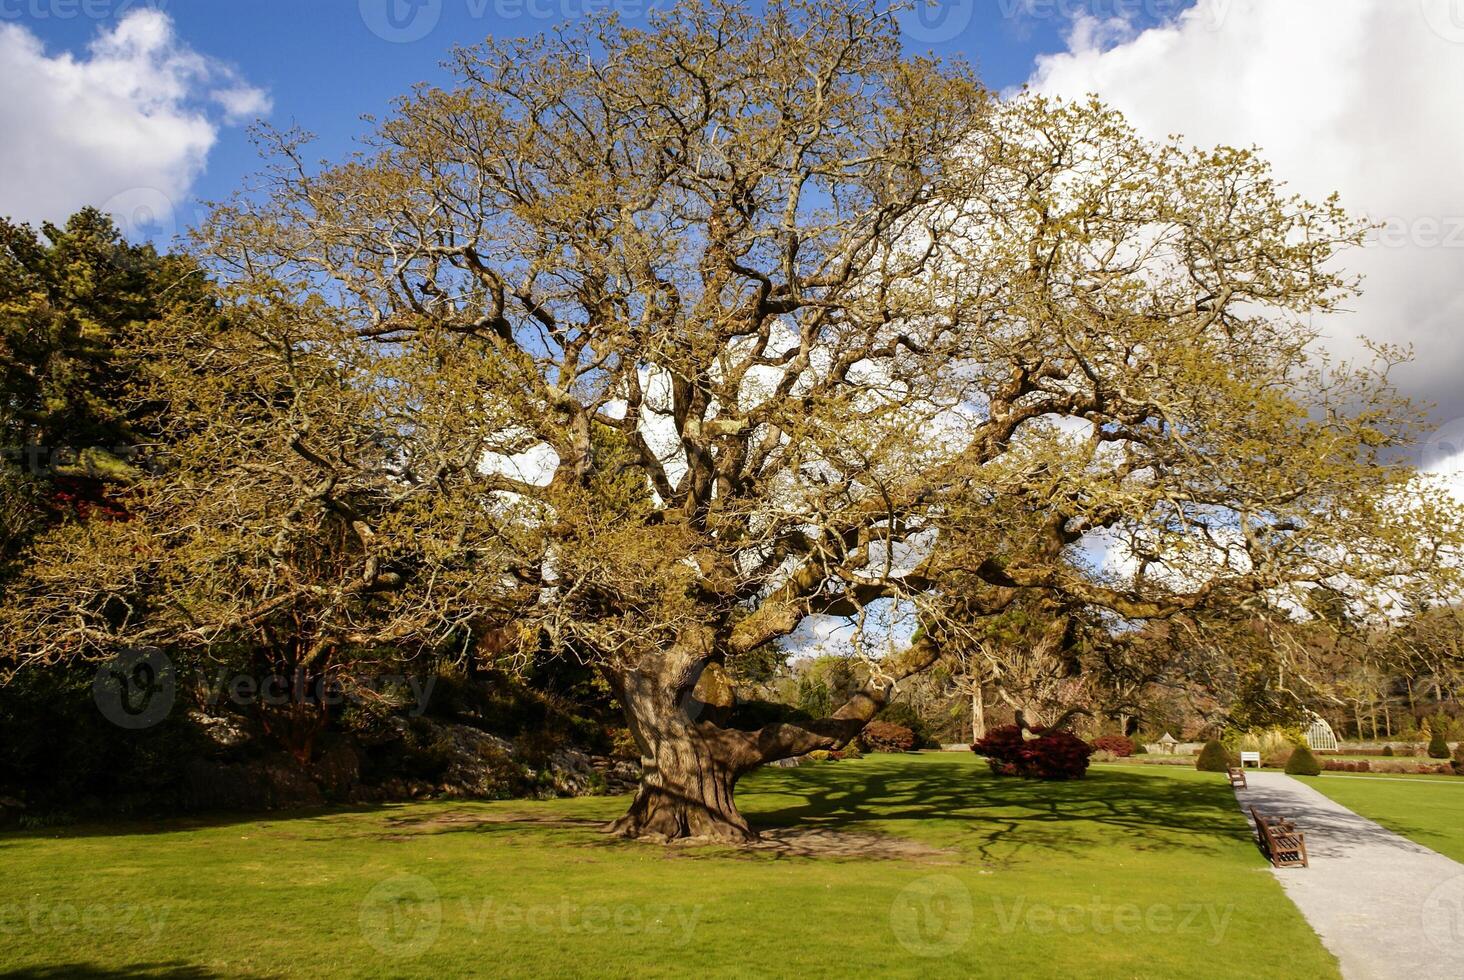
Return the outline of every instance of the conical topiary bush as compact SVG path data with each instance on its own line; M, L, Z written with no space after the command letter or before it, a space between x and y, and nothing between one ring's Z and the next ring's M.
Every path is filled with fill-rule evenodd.
M1229 755L1222 743L1215 739L1211 739L1205 743L1196 761L1196 769L1200 771L1215 772L1225 772L1231 765Z
M1427 751L1429 757L1435 759L1450 759L1451 753L1445 735L1445 725L1440 721L1435 721L1431 727L1431 733Z
M1289 775L1317 776L1323 771L1321 765L1309 748L1303 744L1296 747L1288 760L1284 770Z

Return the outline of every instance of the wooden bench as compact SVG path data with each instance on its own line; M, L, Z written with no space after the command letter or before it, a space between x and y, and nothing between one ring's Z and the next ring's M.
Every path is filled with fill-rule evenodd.
M1244 770L1238 767L1229 767L1227 770L1227 775L1232 788L1241 789L1247 788L1246 776Z
M1265 854L1275 867L1309 867L1309 861L1303 833L1297 831L1293 821L1280 817L1271 817L1261 814L1253 805L1249 810L1256 825L1258 842Z

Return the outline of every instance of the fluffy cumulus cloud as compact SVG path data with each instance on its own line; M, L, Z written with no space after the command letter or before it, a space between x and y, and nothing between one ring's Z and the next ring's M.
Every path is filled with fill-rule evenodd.
M24 221L58 220L84 205L101 206L117 215L124 228L136 236L167 231L223 126L237 124L269 112L269 98L226 66L191 49L176 36L171 20L159 10L139 9L99 33L82 54L47 51L37 36L18 24L0 24L0 74L6 96L0 103L0 173L0 213Z
M1458 471L1464 461L1445 458L1463 447L1464 407L1464 181L1459 178L1464 159L1464 4L1448 0L1202 0L1156 28L1138 29L1120 15L1124 4L1095 4L1072 19L1067 51L1039 58L1030 85L1042 92L1077 98L1095 91L1151 137L1181 134L1196 145L1256 145L1295 192L1317 199L1337 191L1348 208L1386 226L1369 237L1369 247L1346 254L1343 265L1365 276L1364 294L1350 309L1319 324L1333 353L1359 355L1358 335L1414 348L1417 360L1394 376L1410 395L1437 404L1436 419L1445 430L1422 451L1425 466Z

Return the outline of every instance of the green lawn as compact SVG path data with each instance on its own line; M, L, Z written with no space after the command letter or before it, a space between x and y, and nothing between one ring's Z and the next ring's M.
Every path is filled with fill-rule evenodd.
M1464 827L1460 823L1464 812L1464 778L1433 776L1394 776L1371 778L1363 774L1330 774L1305 778L1305 782L1344 806L1396 832L1458 861L1464 862Z
M994 779L971 755L934 753L761 771L743 783L742 808L759 828L804 828L797 847L821 851L816 857L778 849L669 848L607 839L596 828L624 806L624 798L399 805L358 810L0 835L0 969L24 976L206 976L687 975L1146 977L1336 976L1336 966L1267 871L1223 778L1187 770L1095 770L1084 781L1053 784Z

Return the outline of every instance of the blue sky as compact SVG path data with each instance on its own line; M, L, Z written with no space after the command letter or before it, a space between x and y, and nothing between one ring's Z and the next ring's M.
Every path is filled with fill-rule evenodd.
M24 27L39 39L50 57L68 51L82 57L89 42L132 12L148 8L161 10L171 19L180 45L231 66L243 80L267 92L272 105L265 118L276 125L296 124L318 135L320 155L337 159L365 129L361 115L386 112L391 100L417 83L445 81L441 63L453 45L477 43L487 36L531 35L600 11L615 9L630 23L644 22L646 12L668 0L163 0L0 0L0 22ZM963 56L976 63L988 84L999 89L1019 85L1031 75L1037 53L1063 51L1073 11L1092 10L1096 5L1047 0L945 0L940 4L904 14L910 50ZM242 125L222 126L192 191L202 198L217 199L230 193L259 162ZM1156 22L1182 4L1150 1L1131 5L1137 23Z
M1464 112L1464 0L922 0L921 8L901 13L908 49L970 59L990 87L1008 93L1027 83L1042 93L1072 98L1096 91L1144 134L1158 139L1177 133L1200 145L1257 146L1292 190L1316 200L1338 191L1346 208L1380 225L1369 246L1339 261L1366 279L1364 296L1343 313L1314 321L1339 359L1367 356L1359 336L1412 348L1416 359L1393 376L1405 391L1435 405L1439 432L1422 451L1425 466L1457 469L1464 483L1464 242ZM246 128L256 118L317 133L316 156L339 160L368 128L360 116L389 112L391 100L418 83L446 81L441 64L453 46L497 36L531 35L612 9L633 24L672 0L0 0L0 214L25 221L58 220L86 203L109 210L132 237L172 238L201 217L200 199L224 199L260 166Z
M1457 470L1464 489L1464 270L1464 117L1464 0L936 0L901 15L909 50L966 57L992 88L1008 93L1029 82L1038 92L1072 98L1095 91L1151 138L1179 133L1198 145L1257 146L1292 190L1316 200L1338 191L1346 208L1379 224L1369 246L1340 260L1365 279L1365 293L1346 312L1315 321L1330 351L1341 359L1368 356L1359 336L1412 348L1416 359L1393 375L1406 392L1434 405L1438 429L1419 460L1431 468ZM453 46L497 36L531 35L612 9L633 24L672 0L0 0L0 215L32 222L61 219L85 203L105 208L133 238L169 239L200 219L199 199L224 199L261 165L245 132L252 118L315 132L317 157L339 160L368 128L361 115L388 113L391 101L417 83L445 81L441 63Z
M1392 375L1406 392L1434 405L1438 432L1422 447L1421 464L1455 472L1464 490L1464 214L1464 112L1464 0L937 0L901 15L908 49L970 59L990 87L1009 94L1026 83L1045 94L1073 98L1096 92L1143 134L1158 139L1177 133L1199 145L1257 146L1292 190L1315 200L1337 191L1347 209L1380 225L1368 246L1338 260L1365 280L1365 293L1343 313L1313 320L1337 358L1367 357L1360 335L1413 349L1415 360ZM633 24L666 0L0 0L0 214L27 221L59 220L86 203L109 210L132 237L170 238L199 220L199 199L224 199L261 165L245 132L253 118L317 133L316 157L339 160L368 128L360 116L389 112L391 100L418 83L447 81L440 64L453 46L497 36L530 35L613 9Z

